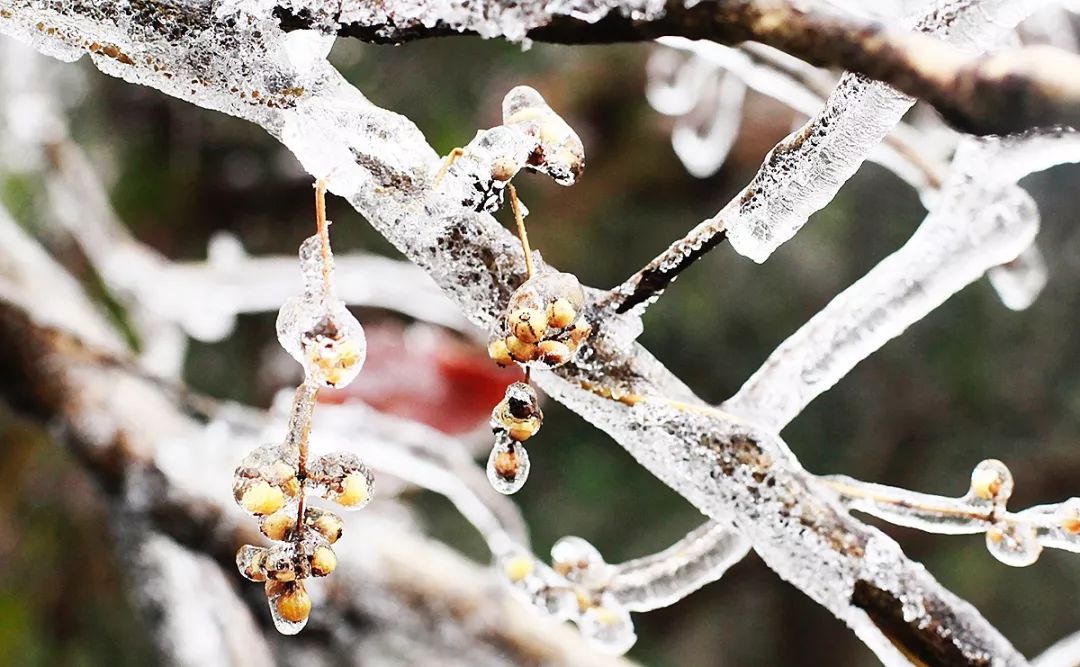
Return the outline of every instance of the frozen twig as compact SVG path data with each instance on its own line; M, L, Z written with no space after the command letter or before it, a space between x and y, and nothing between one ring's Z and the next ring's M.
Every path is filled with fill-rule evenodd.
M1080 632L1076 632L1061 639L1031 661L1032 667L1080 667Z
M1013 478L1007 467L998 460L986 460L977 465L971 476L970 488L963 497L953 498L919 493L878 484L868 483L841 476L823 477L823 483L837 493L849 508L870 514L892 523L933 533L950 534L972 534L985 533L987 549L999 560L1011 566L1026 566L1034 563L1045 546L1080 553L1080 498L1073 498L1058 504L1037 506L1015 513L1007 510L1006 505L1013 491Z
M284 25L291 28L329 28L342 35L380 43L398 43L421 38L465 34L566 43L598 43L649 40L665 36L678 36L733 45L753 40L776 48L815 65L837 67L882 81L910 95L931 102L952 124L967 132L990 134L1015 132L1038 126L1080 123L1080 78L1059 75L1077 69L1080 59L1064 50L1036 47L1012 50L984 59L970 58L934 39L863 19L798 7L794 3L753 0L731 0L687 4L652 0L549 3L541 2L426 2L377 5L356 1L310 0L284 4L276 10Z

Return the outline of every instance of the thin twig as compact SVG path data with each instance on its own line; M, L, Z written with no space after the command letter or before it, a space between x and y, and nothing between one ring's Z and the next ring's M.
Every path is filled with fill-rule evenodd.
M516 188L511 184L507 184L511 206L513 211L519 238L520 239L525 259L527 278L532 278L534 274L534 268L531 249L529 242L524 220L521 214L519 201L516 192Z

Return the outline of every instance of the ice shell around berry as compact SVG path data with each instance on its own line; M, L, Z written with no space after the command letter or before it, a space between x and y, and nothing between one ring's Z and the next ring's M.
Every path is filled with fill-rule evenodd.
M319 457L309 464L306 483L313 492L347 510L358 510L367 505L372 499L374 487L374 477L370 470L355 454L344 452L337 452Z
M323 386L338 388L346 386L358 375L366 359L367 347L366 337L360 323L341 300L314 301L304 297L294 297L287 300L280 309L277 321L277 332L279 343L294 359L304 367L306 376Z

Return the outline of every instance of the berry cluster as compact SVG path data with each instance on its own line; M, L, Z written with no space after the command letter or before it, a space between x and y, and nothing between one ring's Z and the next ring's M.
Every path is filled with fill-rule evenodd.
M572 359L591 332L591 325L581 313L585 296L579 281L571 274L555 271L546 271L531 277L515 290L508 303L502 325L489 345L488 352L493 360L504 366L514 362L525 364L536 362L547 368L561 367Z
M303 580L328 575L337 567L337 557L332 546L343 533L342 517L326 509L306 506L306 497L313 494L349 510L361 509L372 499L373 475L355 454L340 452L323 455L308 461L308 442L312 415L320 387L344 387L358 375L366 356L366 340L360 323L334 295L332 256L324 205L324 190L321 181L316 188L318 234L305 240L299 252L306 293L286 301L278 315L277 330L280 345L304 367L305 379L297 390L284 443L264 445L247 454L234 472L233 491L237 504L258 520L260 530L273 544L268 547L244 545L236 555L239 572L252 581L263 582L275 625L282 634L295 634L305 626L313 606Z
M615 567L605 562L600 553L585 540L575 537L563 537L551 548L552 566L548 567L526 552L518 552L505 555L501 560L501 565L514 593L525 601L549 615L562 620L571 620L576 623L585 638L600 649L617 654L623 654L637 641L629 611L612 590Z

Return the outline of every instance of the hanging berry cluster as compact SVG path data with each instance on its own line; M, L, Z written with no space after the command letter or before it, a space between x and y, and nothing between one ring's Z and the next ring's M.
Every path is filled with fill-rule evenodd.
M308 620L312 604L303 580L328 575L336 568L337 558L332 546L342 534L343 524L340 516L328 510L306 505L306 495L315 494L347 510L361 509L372 499L373 475L355 454L338 452L308 460L310 422L320 387L344 387L358 375L366 357L366 340L361 324L334 295L332 256L325 213L325 191L321 180L316 186L317 234L303 241L299 253L305 288L304 295L287 300L280 310L277 325L278 342L304 367L305 378L296 393L284 442L265 445L247 454L234 473L233 492L238 505L258 519L260 531L274 543L268 547L244 545L236 555L239 572L252 581L263 582L275 625L282 634L297 634Z
M585 294L576 276L552 270L536 273L523 218L527 214L510 181L523 167L549 176L562 185L572 185L581 174L585 165L583 143L570 126L554 112L536 90L521 85L508 92L502 105L503 125L481 132L466 148L453 150L435 178L437 184L449 173L458 186L463 205L490 212L501 206L503 191L508 192L524 254L527 275L525 281L511 294L505 313L494 330L488 349L490 357L500 365L521 364L526 370L526 380L508 386L503 400L494 408L491 423L496 438L487 466L488 477L495 489L508 495L522 488L531 466L523 442L537 433L543 418L535 390L528 384L532 367L551 369L571 362L593 329L583 313Z

